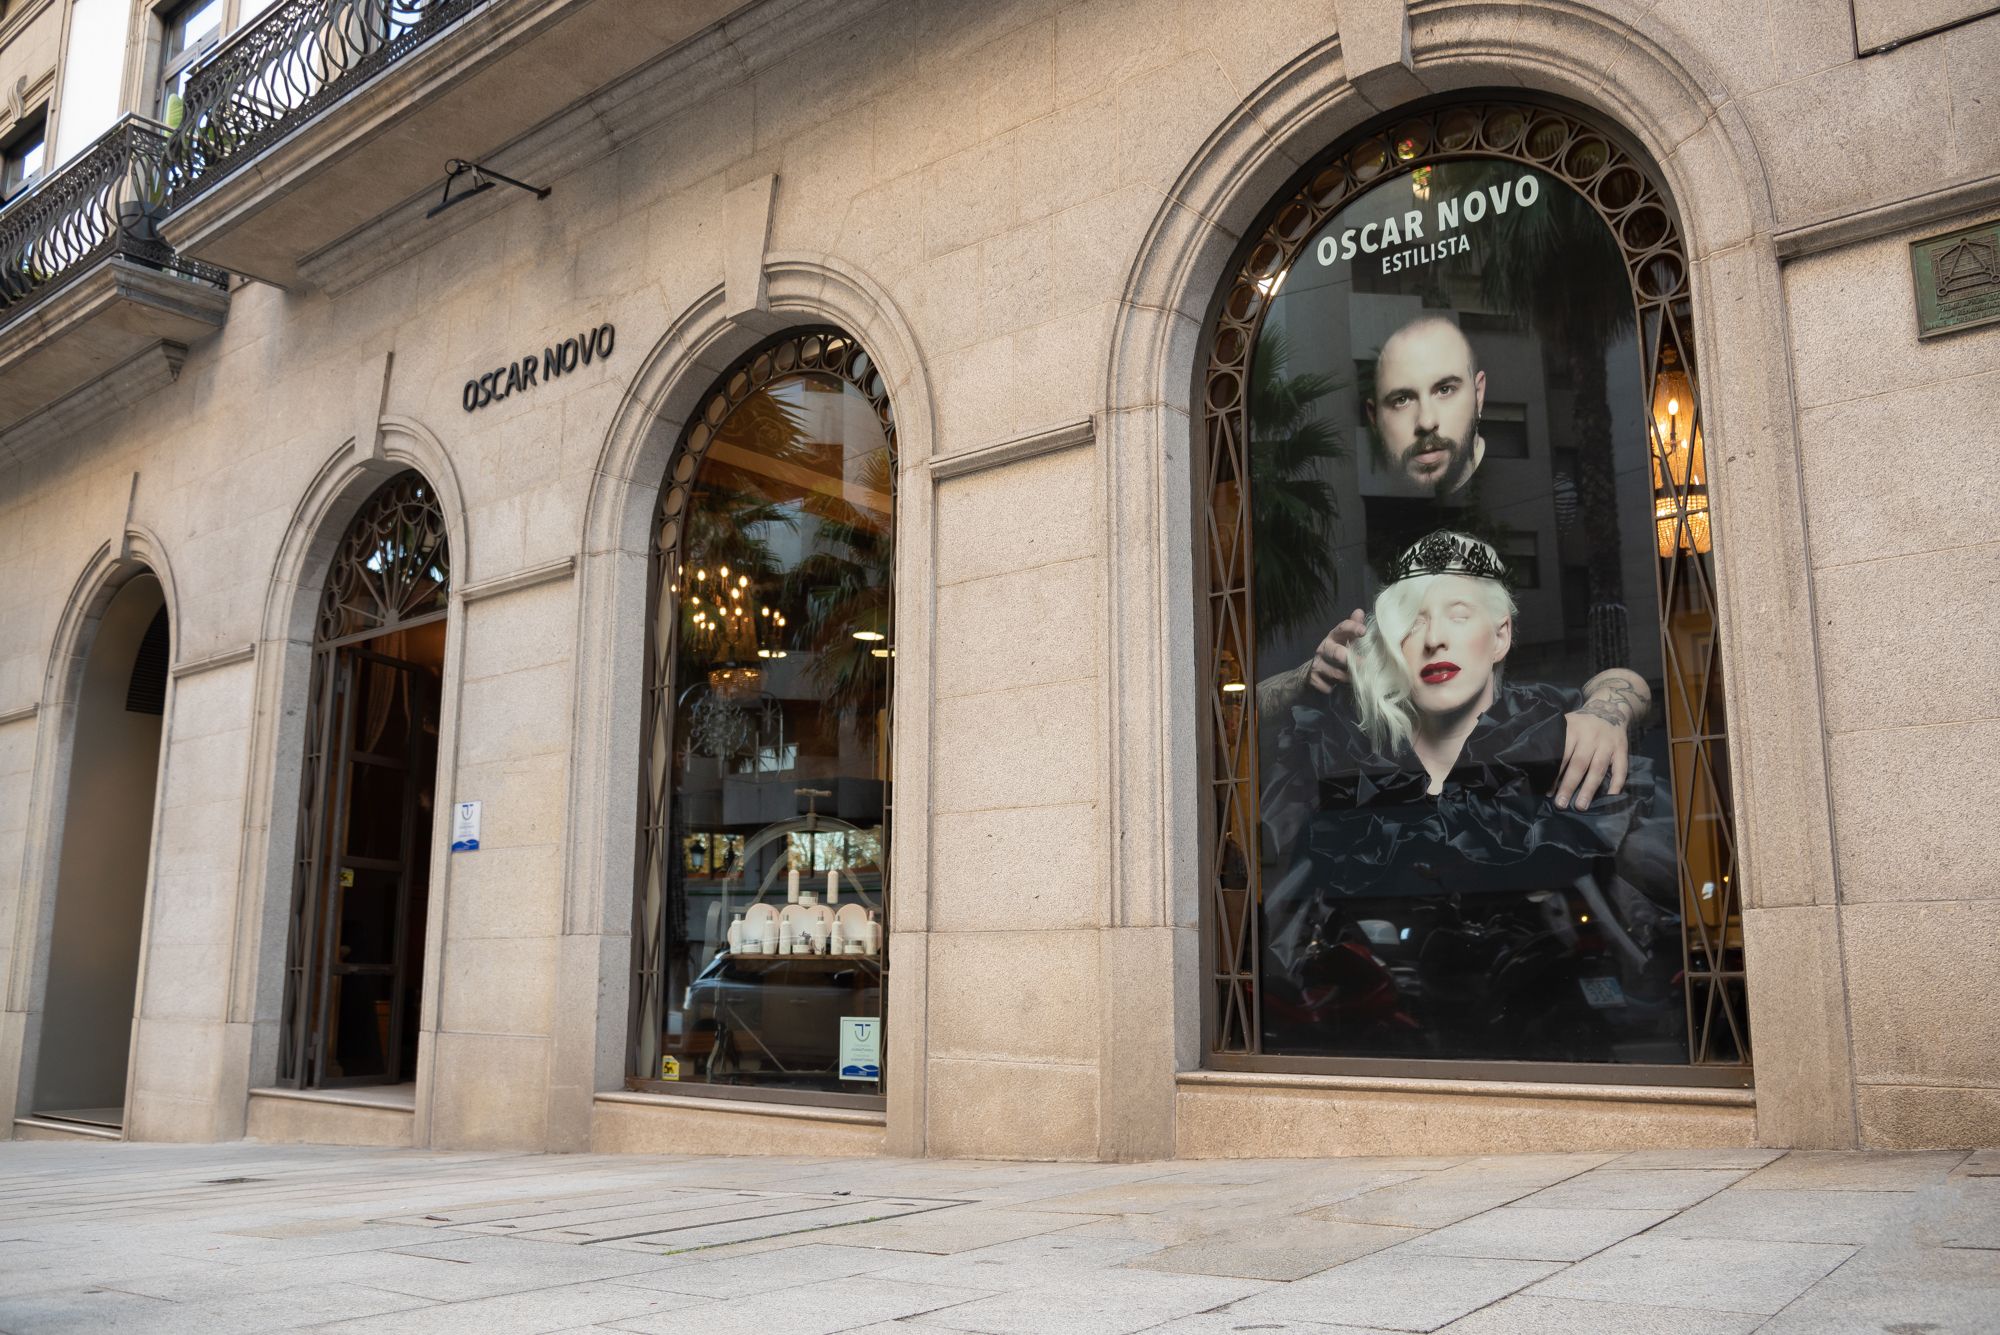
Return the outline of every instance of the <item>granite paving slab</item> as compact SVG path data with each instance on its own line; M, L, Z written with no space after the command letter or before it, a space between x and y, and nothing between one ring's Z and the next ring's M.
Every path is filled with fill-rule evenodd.
M2000 1256L2000 1183L1977 1179L1954 1179L1941 1188L1929 1189L1918 1194L1917 1235L1946 1247L1988 1249Z
M1943 1182L1969 1155L1963 1151L1795 1151L1746 1177L1741 1185L1747 1190L1806 1189L1908 1191Z
M1046 1234L945 1256L923 1256L875 1273L880 1278L996 1291L1075 1281L1079 1276L1092 1275L1161 1249L1156 1243L1124 1236L1085 1236L1076 1230Z
M1581 1208L1528 1208L1509 1205L1425 1234L1403 1245L1410 1252L1502 1259L1577 1261L1674 1217L1673 1211Z
M199 1310L160 1299L114 1290L87 1288L79 1290L63 1289L14 1294L0 1300L0 1329L46 1335L155 1335L176 1335L196 1329L187 1323L203 1316Z
M1329 1206L1308 1211L1308 1218L1423 1229L1442 1227L1505 1205L1533 1192L1534 1188L1515 1185L1486 1186L1470 1185L1460 1182L1440 1183L1433 1179L1408 1182L1358 1195Z
M1670 1218L1653 1231L1658 1235L1678 1237L1737 1238L1772 1241L1862 1244L1878 1237L1908 1232L1920 1212L1916 1193L1827 1190L1745 1190L1734 1188L1719 1193Z
M1016 1289L928 1314L932 1323L980 1335L1129 1335L1171 1319L1219 1307L1267 1288L1259 1281L1204 1276L1152 1274L1107 1271L1092 1275L1087 1282L1070 1282Z
M904 1252L812 1243L787 1247L752 1255L713 1260L704 1259L704 1252L677 1258L681 1263L622 1278L618 1282L648 1289L713 1298L738 1297L806 1284L813 1284L891 1268L910 1260Z
M1532 1208L1592 1208L1682 1210L1736 1183L1745 1176L1743 1170L1649 1170L1627 1171L1608 1169L1583 1174L1519 1199L1519 1205Z
M831 1228L818 1235L824 1241L841 1245L877 1247L903 1251L951 1254L1043 1234L1078 1228L1091 1222L1092 1217L1025 1209L964 1206L918 1216Z
M1535 1286L1534 1297L1581 1298L1605 1302L1775 1314L1853 1255L1855 1247L1839 1245L1723 1239L1655 1237L1648 1235L1627 1240Z
M1377 1253L1234 1304L1228 1311L1233 1315L1327 1322L1402 1331L1430 1332L1548 1276L1561 1267L1553 1263L1421 1255L1399 1248Z
M308 1328L332 1335L537 1335L584 1323L607 1323L675 1310L694 1301L683 1295L641 1290L610 1283L596 1282L537 1289L529 1292L430 1305L424 1307L314 1325Z
M1380 1328L1265 1317L1249 1318L1224 1313L1202 1313L1169 1321L1147 1329L1143 1335L1400 1335Z
M1153 1252L1126 1263L1126 1268L1268 1280L1294 1281L1416 1237L1417 1230L1347 1222L1292 1219L1265 1223L1260 1226L1219 1232Z
M1556 1299L1517 1294L1473 1313L1442 1328L1440 1335L1750 1335L1766 1318L1757 1314L1570 1299Z
M1036 1211L1096 1215L1157 1213L1176 1205L1204 1202L1217 1194L1216 1184L1196 1181L1162 1180L1106 1187L1037 1199L1031 1203Z
M1760 1335L1990 1335L2000 1328L2000 1253L1986 1250L1927 1248L1904 1243L1862 1249L1853 1258L1758 1329Z
M735 1298L702 1300L676 1310L607 1323L619 1329L651 1335L835 1335L862 1326L931 1313L990 1296L982 1291L892 1281L869 1276L828 1281Z
M1608 1166L1620 1171L1725 1169L1754 1170L1783 1157L1786 1151L1773 1149L1718 1148L1714 1149L1677 1149L1637 1151L1620 1156Z
M1617 1158L1614 1154L1581 1155L1522 1155L1516 1163L1507 1156L1490 1156L1464 1161L1450 1168L1352 1196L1310 1213L1315 1218L1418 1228L1438 1228L1506 1204L1587 1173Z

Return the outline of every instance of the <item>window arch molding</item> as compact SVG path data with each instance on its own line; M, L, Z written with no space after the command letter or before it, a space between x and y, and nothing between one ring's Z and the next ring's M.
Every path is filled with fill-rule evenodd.
M767 900L777 865L832 834L812 834L826 824L873 843L866 874L848 883L868 903L867 883L872 881L884 933L888 929L891 810L889 778L895 749L892 690L896 611L895 546L899 470L896 418L885 376L865 346L839 327L818 323L786 330L751 348L718 378L683 424L660 490L651 531L645 698L639 777L639 825L631 926L633 983L628 1015L627 1082L641 1088L682 1077L662 1070L663 1034L684 1022L672 1002L676 950L713 962L686 990L751 987L753 979L726 982L716 972L741 952L732 929L726 960L716 928L697 938L681 904L689 876L715 879L720 853L696 870L683 869L685 824L677 784L683 760L699 755L730 769L738 757L754 757L751 782L765 774L795 773L808 783L794 790L831 809L800 821L773 821L752 834L698 834L703 849L733 839L742 870L771 869L723 879L725 903ZM781 598L770 587L787 583L786 568L755 534L769 526L792 527L776 497L803 488L807 497L830 484L832 495L804 508L809 515L824 507L827 534L847 553L843 578L862 582L838 596L815 637L815 615L805 614L810 679L844 648L856 660L854 700L878 699L880 718L845 698L829 673L802 697L764 694L792 643ZM844 763L818 774L785 757L794 706L804 727L832 722L858 707L882 792L872 836L847 821ZM878 474L862 456L842 456L840 446L854 443L840 417L822 423L832 434L810 434L811 410L780 405L778 395L830 385L865 402L886 455ZM703 508L719 500L703 492L712 456L728 472L743 468L777 483L776 491L722 489L737 507L725 525ZM888 952L884 943L852 967L875 976L875 1005L881 1006ZM817 1102L853 1102L847 1092L748 1092L747 1097L796 1097ZM691 682L680 675L689 651L710 656ZM750 1028L747 1049L786 1069ZM724 1076L712 1089L742 1097L747 1091ZM744 816L729 817L718 807L708 817L738 830ZM713 573L729 588L725 599L713 585L693 586ZM710 1065L724 1050L723 1026L715 1036ZM725 564L711 572L720 552L728 562L744 561L743 573ZM702 1083L682 1086L683 1092L709 1092L706 1067ZM879 532L867 516L877 507L886 507ZM826 443L833 443L832 472L824 477ZM713 608L727 615L717 641ZM768 597L774 602L754 617L749 609ZM812 867L856 866L856 862L813 862ZM808 554L797 570L828 558ZM753 948L740 954L747 961L768 958L760 955ZM751 658L747 646L761 639L762 646ZM879 689L859 684L879 676ZM704 717L719 731L705 733Z
M300 783L305 753L304 710L297 707L311 692L314 643L327 577L355 517L383 484L406 470L420 474L434 491L455 572L447 613L439 757L454 756L463 637L460 624L465 572L475 568L464 495L451 454L423 421L387 413L378 419L371 443L349 438L327 453L296 503L271 565L258 631L248 788L267 813L246 832L236 920L246 925L234 938L228 1002L230 1022L251 1025L252 1045L233 1054L222 1087L269 1086L277 1082L287 954L287 916L292 898L299 833ZM442 892L431 899L434 912L446 902Z
M1742 875L1736 852L1714 569L1688 256L1677 214L1649 162L1616 131L1553 101L1506 94L1440 98L1376 118L1343 137L1306 167L1263 213L1218 288L1205 330L1196 400L1195 495L1199 732L1202 761L1200 882L1202 1047L1209 1065L1338 1070L1355 1059L1372 1070L1366 1044L1356 1048L1317 1021L1289 1036L1274 1037L1265 976L1285 957L1287 976L1299 971L1298 923L1266 899L1266 864L1273 855L1265 782L1281 782L1285 761L1265 775L1270 737L1259 738L1268 668L1261 664L1255 559L1258 492L1281 485L1253 456L1253 402L1272 387L1253 377L1253 357L1282 358L1283 334L1266 343L1264 323L1281 302L1287 278L1316 243L1320 267L1354 258L1347 231L1336 241L1326 225L1377 187L1407 178L1414 201L1429 199L1435 171L1445 164L1504 163L1530 169L1522 188L1545 178L1585 202L1614 244L1630 291L1641 371L1636 413L1651 451L1660 561L1661 661L1669 823L1677 820L1671 909L1663 909L1682 929L1682 967L1673 986L1686 1003L1686 1077L1697 1083L1748 1081L1749 1021L1742 948ZM1627 644L1623 598L1599 594L1596 571L1606 554L1593 542L1590 620L1591 657L1600 667L1623 666ZM1588 460L1579 474L1584 501L1612 514L1619 506L1611 412L1607 406L1593 434L1605 443L1582 452ZM1676 1064L1658 1057L1645 1072L1589 1064L1571 1078L1657 1079ZM1349 923L1336 939L1325 925L1306 930L1316 949L1356 930ZM1363 249L1377 226L1391 244L1396 214L1361 231ZM1296 990L1272 1001L1286 1015L1305 1006ZM1613 568L1620 563L1614 518L1607 546ZM1362 951L1370 961L1397 954L1392 945ZM1462 442L1472 463L1461 479L1479 466L1470 434ZM1475 1074L1461 1058L1439 1074ZM1422 1046L1387 1043L1383 1052L1424 1052ZM1481 413L1468 406L1468 431L1481 432ZM1329 1062L1296 1054L1323 1050L1339 1053ZM1479 364L1463 334L1457 338L1471 367ZM1373 423L1377 404L1358 378ZM1428 313L1403 329L1441 319ZM1560 1058L1546 1073L1562 1078ZM1305 869L1294 861L1287 884ZM1365 290L1357 267L1352 291ZM1449 242L1423 249L1451 253ZM1436 230L1444 232L1443 195Z
M0 978L1 993L9 1010L40 1011L46 980L46 927L54 905L60 866L65 812L85 668L107 607L134 578L151 577L159 583L170 628L170 664L177 662L184 637L172 563L161 537L150 527L132 523L94 552L72 586L56 624L34 716L36 755L24 829L26 833L11 976ZM26 1066L0 1075L0 1085L25 1079Z
M604 978L573 978L562 993L564 1010L591 1020L559 1031L551 1059L565 1088L577 1090L575 1116L587 1119L592 1091L620 1088L630 1040L630 932L639 830L637 801L585 800L590 793L632 793L641 755L638 719L647 683L643 628L651 614L647 584L654 518L681 427L698 409L718 376L777 330L830 324L851 334L876 359L896 408L898 466L902 476L898 530L899 696L896 702L896 782L906 792L923 791L932 707L926 693L912 688L929 656L929 598L920 555L930 549L931 499L922 475L933 453L937 427L929 374L916 333L895 300L865 267L835 252L775 252L764 258L764 300L751 310L718 284L673 313L631 377L608 426L591 481L577 566L578 599L584 615L618 630L615 652L578 656L574 753L581 778L572 788L563 910L567 933L604 938ZM888 1148L896 1154L923 1153L922 1062L914 1060L917 1026L891 1028ZM921 803L910 803L900 816L891 863L915 857L914 870L892 870L899 887L894 926L923 926L922 859L928 816ZM896 1006L921 1012L924 982L916 970L898 974Z
M1754 617L1796 670L1782 679L1730 672L1742 800L1738 813L1750 908L1824 904L1834 878L1826 745L1818 696L1793 685L1813 678L1818 660L1797 473L1797 436L1769 170L1739 104L1707 95L1728 82L1696 47L1657 25L1640 30L1598 11L1576 10L1554 24L1519 25L1482 2L1430 4L1409 18L1416 82L1435 93L1506 88L1521 96L1561 98L1625 128L1651 159L1682 212L1695 272L1691 294L1705 361L1710 426L1751 452L1714 460L1725 628ZM1111 529L1106 613L1113 635L1107 708L1114 768L1107 797L1109 914L1121 925L1158 928L1185 942L1166 966L1128 980L1129 1003L1176 1017L1145 1058L1166 1070L1199 1067L1202 976L1195 946L1201 889L1199 698L1192 578L1202 330L1242 241L1316 153L1382 112L1353 86L1335 34L1245 77L1246 90L1178 170L1160 175L1164 199L1145 228L1113 314L1098 437ZM1806 1134L1827 1145L1850 1143L1855 1132L1844 978L1822 965L1824 942L1761 935L1768 957L1787 961L1752 980L1752 1012L1783 988L1789 1059L1759 1072L1758 1122L1787 1137L1804 1124L1777 1108L1823 1106ZM1153 1153L1171 1152L1175 1103L1120 1084L1106 1089L1107 1117L1156 1129L1135 1139ZM1774 918L1760 913L1745 925L1754 944ZM1623 75L1614 87L1602 75L1615 65Z

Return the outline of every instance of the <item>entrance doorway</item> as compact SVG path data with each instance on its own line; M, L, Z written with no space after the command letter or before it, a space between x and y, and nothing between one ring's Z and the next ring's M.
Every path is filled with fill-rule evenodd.
M154 803L169 657L169 624L161 586L150 573L131 578L108 602L87 653L76 705L76 720L31 1108L35 1117L121 1131L152 836Z
M448 555L442 518L427 481L412 471L390 480L364 506L341 543L322 598L317 629L288 954L281 1078L297 1089L400 1084L415 1080L449 579Z

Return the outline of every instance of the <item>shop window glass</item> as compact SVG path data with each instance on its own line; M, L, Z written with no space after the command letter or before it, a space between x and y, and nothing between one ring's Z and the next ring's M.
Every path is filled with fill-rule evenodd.
M1610 136L1565 113L1526 105L1445 106L1364 134L1323 161L1248 245L1220 300L1206 376L1207 745L1212 772L1205 945L1211 1061L1226 1064L1592 1078L1747 1082L1749 1049L1713 596L1703 431L1698 419L1684 255L1673 215L1649 173Z
M659 512L644 799L647 817L637 909L637 996L633 1081L779 1097L878 1099L883 1088L883 1013L887 967L890 692L894 655L892 580L895 473L893 430L881 379L857 344L833 331L811 330L781 338L725 377L684 432Z

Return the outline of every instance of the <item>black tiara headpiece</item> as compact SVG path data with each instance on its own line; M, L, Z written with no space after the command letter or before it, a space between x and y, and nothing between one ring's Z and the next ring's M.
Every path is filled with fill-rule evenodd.
M1423 575L1456 574L1508 583L1510 579L1506 566L1498 560L1488 545L1461 533L1440 529L1429 534L1406 550L1396 562L1390 584Z

